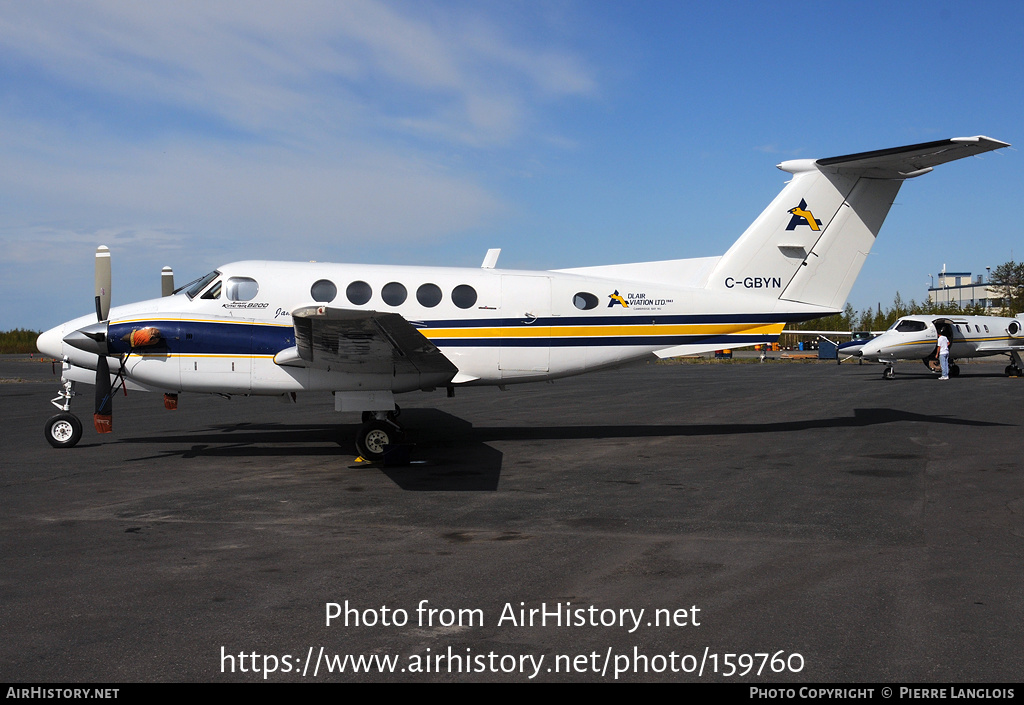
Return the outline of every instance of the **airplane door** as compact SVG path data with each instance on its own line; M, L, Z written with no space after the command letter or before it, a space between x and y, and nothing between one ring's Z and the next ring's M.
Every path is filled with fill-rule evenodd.
M551 277L537 275L502 275L502 291L501 308L503 323L508 329L499 351L499 367L502 377L522 377L548 372L550 356L550 326L546 325L551 314Z

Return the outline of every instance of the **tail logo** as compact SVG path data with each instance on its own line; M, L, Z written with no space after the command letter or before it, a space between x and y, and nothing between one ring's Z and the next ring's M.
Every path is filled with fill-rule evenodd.
M617 289L613 294L609 295L610 301L608 305L609 308L615 306L616 304L620 305L625 308L628 308L628 304L624 298L619 293Z
M814 218L812 212L807 209L807 204L802 198L798 206L787 211L793 216L786 229L788 231L793 230L800 225L808 225L813 231L820 231L821 227L821 221Z

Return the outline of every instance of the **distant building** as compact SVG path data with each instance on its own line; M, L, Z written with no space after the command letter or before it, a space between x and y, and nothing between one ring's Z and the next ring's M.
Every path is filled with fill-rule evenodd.
M970 272L944 272L938 273L936 286L930 286L928 290L928 298L930 302L939 305L954 303L962 308L975 305L982 305L985 309L998 308L1002 305L1001 297L984 280L983 275L978 275L973 280Z

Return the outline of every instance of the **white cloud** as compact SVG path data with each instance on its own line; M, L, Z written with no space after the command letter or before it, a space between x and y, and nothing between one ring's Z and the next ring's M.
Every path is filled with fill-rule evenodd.
M12 54L72 89L101 92L97 97L140 100L224 121L229 126L250 132L269 131L309 145L315 130L331 124L324 116L335 116L332 133L351 134L354 120L363 130L443 119L451 124L432 134L479 144L501 142L518 135L530 114L529 104L556 96L588 94L594 90L594 80L579 59L562 50L524 45L480 19L434 24L379 0L347 0L343 2L217 2L144 3L103 0L91 3L9 3L0 14L0 31L5 37L4 53ZM499 120L493 107L481 118L481 106L502 106Z
M88 257L98 243L117 248L121 262L139 259L142 250L186 250L196 263L252 256L344 259L348 251L374 241L382 249L439 242L489 226L512 208L492 183L480 182L485 163L512 151L561 149L557 130L543 129L551 105L595 93L596 81L583 60L555 39L545 42L486 16L487 6L354 0L139 3L122 0L23 3L0 1L0 58L7 67L0 113L0 213L0 240L19 271L0 283L0 289L42 304L60 294L53 286L33 294L32 287L90 266Z

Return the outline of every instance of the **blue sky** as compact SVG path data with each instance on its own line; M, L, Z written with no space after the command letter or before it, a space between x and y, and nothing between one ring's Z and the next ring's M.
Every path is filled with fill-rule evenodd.
M157 296L161 266L173 265L179 284L229 261L254 258L382 263L478 266L487 248L502 247L500 267L544 269L722 254L783 186L786 175L773 167L786 158L819 158L977 133L1018 144L1024 115L1024 4L1011 2L708 3L572 0L205 2L0 2L0 239L3 245L0 328L45 328L92 310L92 252L102 243L114 252L114 304ZM974 271L1024 257L1021 234L1024 161L1015 149L949 164L905 184L849 299L857 309L925 296L929 272Z

